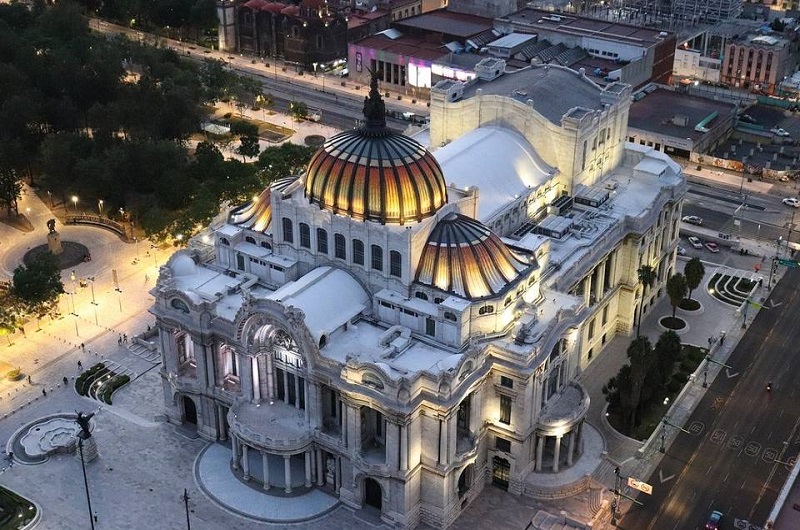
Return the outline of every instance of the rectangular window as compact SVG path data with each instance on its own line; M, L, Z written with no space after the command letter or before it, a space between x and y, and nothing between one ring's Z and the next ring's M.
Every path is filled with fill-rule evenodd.
M287 218L282 218L283 241L289 243L294 243L293 236L293 225L291 219Z
M402 270L401 257L400 253L396 251L390 251L390 273L392 276L401 277Z
M513 380L510 378L505 376L501 376L500 379L500 385L507 388L513 388Z
M300 246L304 248L310 248L311 244L310 239L310 229L308 225L304 223L299 223Z
M317 228L317 252L324 254L328 254L328 243L327 234L326 230L321 228Z
M430 318L426 318L426 335L430 336L435 337L436 333L436 322L434 319Z
M364 265L364 245L362 241L355 239L357 240L353 240L352 245L353 263L360 265Z
M602 313L602 324L604 327L607 323L608 319L608 307L607 305L603 308Z
M511 416L512 400L509 396L501 395L500 398L500 416L499 421L504 424L510 425L511 421Z
M511 441L505 439L500 437L496 437L495 449L499 451L506 452L506 453L511 452Z
M383 271L383 257L382 248L377 245L371 245L371 266L373 270Z
M244 256L240 254L237 254L237 269L243 271L245 270L245 263Z
M340 234L335 234L334 238L335 246L335 257L339 259L346 259L346 242L344 236Z
M588 340L592 340L594 336L595 330L595 319L592 319L589 324L588 331Z

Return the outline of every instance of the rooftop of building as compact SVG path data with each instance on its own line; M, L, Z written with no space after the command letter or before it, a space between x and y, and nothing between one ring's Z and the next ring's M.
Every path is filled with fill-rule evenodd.
M393 26L401 30L435 32L465 39L493 29L493 22L491 18L452 12L445 9L442 9L403 19L394 23Z
M532 100L534 109L553 123L560 124L562 117L575 106L595 110L602 110L601 88L587 79L581 78L577 72L564 68L542 66L540 67L530 67L507 73L491 81L480 80L468 86L464 94L464 99L475 96L477 89L481 89L484 95L496 94L511 97L523 103ZM571 90L563 90L567 85Z
M400 35L395 38L392 38L384 32L362 38L354 42L354 45L366 48L392 53L399 55L412 57L423 60L434 61L450 53L450 51L442 44L432 42L420 37L405 35Z
M710 129L723 117L734 112L737 106L731 104L659 88L640 99L632 103L629 113L628 128L650 131L669 136L697 140L707 133L694 129L698 124L716 112L717 117L703 125ZM682 126L675 123L674 119L686 117L686 125Z
M554 31L571 34L577 36L614 40L623 43L647 47L655 46L673 33L632 25L563 13L555 13L530 7L526 7L520 10L497 19L502 22L510 22L517 25L519 29L525 28L532 33L542 30Z

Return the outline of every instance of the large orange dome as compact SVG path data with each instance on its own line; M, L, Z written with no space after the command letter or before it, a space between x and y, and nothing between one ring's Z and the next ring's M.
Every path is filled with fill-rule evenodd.
M320 208L347 215L358 220L401 224L422 219L432 215L447 202L447 191L441 167L429 151L413 139L386 129L384 106L377 89L377 79L373 78L369 97L365 99L364 112L368 123L361 129L346 131L335 135L316 152L309 163L305 177L305 193L310 202L317 204Z

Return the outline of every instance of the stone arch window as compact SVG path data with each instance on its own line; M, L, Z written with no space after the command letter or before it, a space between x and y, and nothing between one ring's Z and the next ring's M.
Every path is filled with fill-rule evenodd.
M457 318L455 314L451 312L445 312L444 315L444 319L448 321L455 322L457 321Z
M289 243L294 244L293 231L293 224L291 219L284 217L282 219L282 223L283 241Z
M364 265L364 243L360 240L354 239L352 243L352 258L354 263L360 265Z
M319 349L321 350L326 346L327 340L326 336L324 335L322 335L319 340Z
M384 385L380 378L376 375L371 373L366 373L362 375L362 383L370 387L380 390L384 389Z
M346 242L345 237L341 234L334 234L334 243L335 257L339 259L346 259Z
M458 497L461 498L467 493L471 486L473 476L474 464L470 464L464 468L460 475L458 480L457 489Z
M219 241L220 244L224 246L230 246L230 243L228 239L224 238L220 238Z
M421 291L418 291L415 293L415 297L422 300L428 301L429 299L428 295L425 293Z
M250 236L246 236L245 239L245 240L247 243L256 244L256 241L254 237Z
M441 304L444 300L444 298L439 297L435 297L434 299L434 303L437 304Z
M510 296L504 300L504 307L506 307L510 305L512 300Z
M300 246L304 248L310 248L311 244L310 235L310 228L308 224L304 223L300 223L299 226Z
M390 253L390 275L397 277L402 277L402 265L400 252L392 250Z
M328 238L327 231L321 228L317 228L316 234L317 238L317 252L324 254L328 254Z
M272 250L270 244L266 241L261 241L260 246L264 248Z
M491 314L494 313L495 309L493 305L485 305L479 309L479 315Z
M170 303L170 305L172 308L187 314L190 312L188 305L182 300L178 298L173 298Z
M378 271L383 271L383 250L380 246L376 245L371 245L371 268Z

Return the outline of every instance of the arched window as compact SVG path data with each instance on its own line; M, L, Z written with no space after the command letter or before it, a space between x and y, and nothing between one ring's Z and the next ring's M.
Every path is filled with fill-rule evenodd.
M310 248L311 244L310 243L310 229L308 224L304 223L300 223L299 226L300 242L300 246L304 248Z
M440 297L436 297L435 299L434 297L434 303L437 304L441 304L444 300L444 299Z
M173 298L170 303L171 307L184 313L189 314L189 308L184 301L177 298Z
M510 305L512 300L511 297L507 297L504 301L504 307L506 307Z
M427 294L423 292L419 291L418 290L415 294L415 297L426 301L430 299L429 298Z
M494 306L492 305L488 305L481 307L479 310L479 315L490 314L494 313Z
M256 245L256 239L251 236L246 236L245 239L246 242Z
M353 256L352 258L354 263L360 265L364 265L364 245L362 241L355 238L352 243L352 252Z
M402 269L401 256L398 251L390 251L390 275L398 277L402 276Z
M334 237L335 253L335 257L339 259L346 259L346 242L345 237L341 234L335 234Z
M293 224L290 218L282 218L282 222L283 238L284 242L294 243L293 234Z
M445 312L444 315L444 319L452 322L456 322L457 321L457 317L451 312Z
M230 244L229 240L225 238L220 238L219 241L220 244L224 246L229 246Z
M328 242L327 231L321 228L317 228L317 252L324 254L328 254Z
M383 271L383 251L381 247L377 245L371 245L371 266L373 270Z
M266 241L261 241L260 246L267 249L271 249L271 248L270 244Z

